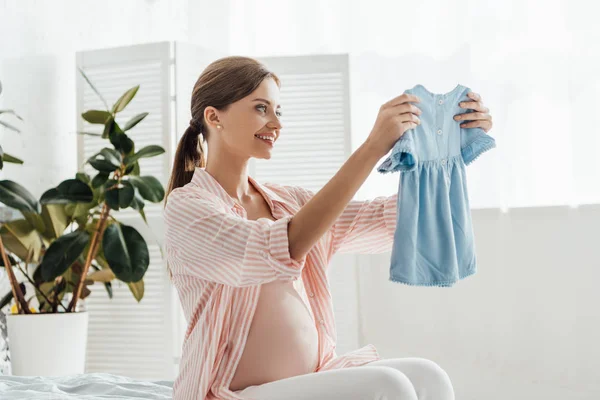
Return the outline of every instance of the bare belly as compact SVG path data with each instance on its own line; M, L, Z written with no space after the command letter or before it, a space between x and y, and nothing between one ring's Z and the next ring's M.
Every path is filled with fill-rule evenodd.
M258 302L244 350L229 389L235 391L244 389L249 386L258 385L290 377L314 372L318 365L318 333L310 312L294 287L293 282L277 280L262 285Z

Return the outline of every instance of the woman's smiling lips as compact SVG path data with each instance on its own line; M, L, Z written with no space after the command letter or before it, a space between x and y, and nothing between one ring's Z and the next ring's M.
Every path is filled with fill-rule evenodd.
M255 135L256 138L261 141L264 142L272 147L274 145L275 137L276 136L268 135ZM265 139L265 138L269 138L270 139Z

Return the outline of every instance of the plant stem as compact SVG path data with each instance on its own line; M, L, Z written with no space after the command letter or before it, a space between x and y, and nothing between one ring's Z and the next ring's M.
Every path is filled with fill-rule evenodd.
M15 301L16 301L18 313L20 314L22 309L22 313L30 314L31 312L25 299L18 282L17 281L9 259L6 253L4 245L0 235L0 250L7 273Z
M92 239L83 270L80 276L75 289L73 292L73 296L68 308L68 312L74 312L76 304L81 294L82 289L91 264L92 259L94 259L99 246L100 239L104 231L105 224L109 214L110 209L106 203L104 203L102 210L101 216L98 222L95 230Z
M51 305L52 304L45 294L44 294L42 290L38 288L33 280L24 272L18 264L17 266L20 271L26 278L34 288L36 290L39 292L49 305ZM65 311L66 312L67 310L61 301L60 304ZM51 290L54 289L53 287Z

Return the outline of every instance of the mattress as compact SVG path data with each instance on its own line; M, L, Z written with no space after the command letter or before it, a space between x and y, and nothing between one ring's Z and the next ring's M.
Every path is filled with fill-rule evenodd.
M17 400L84 399L172 399L172 391L173 381L153 381L143 380L105 373L89 373L85 374L55 377L0 376L0 400Z

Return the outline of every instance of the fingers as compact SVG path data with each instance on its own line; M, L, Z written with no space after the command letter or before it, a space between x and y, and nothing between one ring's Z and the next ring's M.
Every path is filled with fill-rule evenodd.
M469 92L468 91L467 96L475 100L476 101L481 101L481 99L480 95L474 92Z
M461 124L460 127L463 128L474 128L479 127L483 129L486 133L491 129L492 125L491 121L487 120L477 120L479 121L474 121Z
M387 108L405 103L410 102L420 102L420 99L415 95L406 93L402 93L404 94L398 96L387 102L382 105L382 108Z
M393 118L396 118L399 122L403 123L407 123L414 124L414 126L419 125L421 122L420 118L414 114L409 112L405 113L399 114L398 115L394 115Z
M474 102L461 102L460 101L459 106L466 109L471 109L482 112L486 113L490 110L488 108L484 106L482 102L476 101L472 101Z

